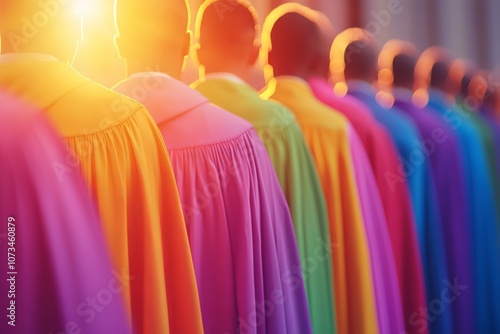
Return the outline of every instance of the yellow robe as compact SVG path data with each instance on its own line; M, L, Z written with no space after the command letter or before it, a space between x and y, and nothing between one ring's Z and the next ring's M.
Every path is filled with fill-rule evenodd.
M294 114L303 131L316 163L328 209L330 232L332 243L335 298L338 334L361 333L371 334L378 333L378 327L368 246L354 172L354 168L348 140L348 121L341 115L317 100L306 82L292 77L280 77L271 80L261 95L264 99L275 99L288 107Z
M111 293L123 293L128 305L134 330L139 333L202 333L202 324L197 289L184 220L170 161L161 136L147 110L136 102L102 87L81 76L69 66L57 61L19 61L15 62L0 62L0 87L43 110L64 139L69 150L75 154L76 158L69 154L64 161L53 161L52 166L61 181L72 176L72 172L81 169L89 187L97 201L115 270L109 273Z

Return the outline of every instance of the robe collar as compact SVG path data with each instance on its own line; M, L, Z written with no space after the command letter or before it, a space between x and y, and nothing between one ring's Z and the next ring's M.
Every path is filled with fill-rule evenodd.
M319 76L314 76L309 79L309 84L317 87L321 87L323 89L331 90L333 93L334 89L334 88L327 79L324 78Z
M226 72L218 72L214 73L210 73L205 75L205 80L203 81L214 80L223 80L238 84L245 85L246 85L246 82L238 76L232 73Z
M269 99L276 93L280 95L285 94L291 96L301 96L305 98L313 97L314 96L311 88L308 82L298 77L292 76L280 76L273 78L269 81L265 90L260 95L265 99Z
M8 53L0 55L0 64L12 63L27 62L51 61L58 61L58 59L51 55L39 53Z
M374 87L370 84L367 82L359 80L349 80L347 83L349 92L350 91L357 91L363 93L367 95L374 96L376 95L376 91Z
M158 72L143 72L136 73L116 85L113 89L118 92L131 97L146 106L157 124L167 122L202 105L211 103L205 97L185 84L164 73Z
M40 109L44 110L56 103L64 96L78 87L91 82L76 71L76 70L66 63L61 62L51 56L27 54L11 56L6 54L1 56L2 60L0 63L0 87L9 92L15 96L32 104Z
M395 100L407 102L412 101L413 96L413 92L405 88L399 87L395 87L392 91L392 95L394 96Z

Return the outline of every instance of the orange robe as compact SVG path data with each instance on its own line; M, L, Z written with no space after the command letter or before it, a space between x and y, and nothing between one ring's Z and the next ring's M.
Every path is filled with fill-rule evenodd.
M328 208L329 221L332 244L335 297L338 333L345 334L354 333L378 334L378 326L371 272L371 266L365 228L362 216L353 163L348 140L348 132L349 124L345 118L317 100L306 82L292 77L279 77L271 80L261 95L264 99L275 99L289 108L294 114L304 133L307 142L315 160Z
M41 56L5 55L0 58L0 87L43 110L64 139L69 150L76 154L77 160L69 156L63 161L54 161L52 167L62 183L72 171L81 170L96 200L116 271L124 278L124 296L129 308L133 329L139 333L202 333L202 324L197 289L184 220L172 168L161 136L147 110L136 102L102 87L83 77L68 65L55 60L46 59L40 60Z

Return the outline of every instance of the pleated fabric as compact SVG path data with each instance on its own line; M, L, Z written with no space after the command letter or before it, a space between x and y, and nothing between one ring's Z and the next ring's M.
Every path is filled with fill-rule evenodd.
M497 283L500 276L500 252L498 238L499 234L496 214L492 181L489 175L487 154L480 140L480 135L467 118L465 114L448 101L442 93L432 89L429 93L428 110L442 117L449 127L456 135L459 141L462 160L466 175L466 188L467 200L470 206L468 221L470 234L472 239L473 266L472 270L473 276L474 305L476 312L475 333L494 333L500 331L499 319L500 287ZM458 281L460 284L460 277L456 277Z
M117 85L114 90L133 96L134 89L150 78L158 85L139 100L148 108L159 127L169 151L183 206L200 295L205 333L311 333L311 325L294 230L288 207L277 177L263 144L249 123L213 105L203 96L175 79L160 73L138 73Z
M367 154L377 183L384 209L399 279L400 294L402 299L406 332L413 334L428 333L427 326L417 326L410 324L410 317L420 309L426 307L426 291L422 263L415 224L414 216L407 183L403 182L397 182L398 178L394 177L400 174L398 167L397 151L392 140L384 129L378 125L368 109L360 102L349 96L339 97L334 94L333 89L326 79L317 77L308 80L316 97L324 103L343 114L348 118L359 137Z
M0 283L3 318L0 324L0 332L29 334L44 333L57 333L69 331L103 334L108 333L131 333L130 320L120 291L126 288L130 283L127 277L113 268L96 209L81 175L76 170L61 183L52 164L70 155L42 114L0 93L0 214L3 220L0 226L0 252L5 263ZM6 317L11 314L11 300L15 303L15 319ZM7 266L7 254L15 260L12 269ZM8 281L12 276L7 272L15 272L14 280Z
M407 182L409 187L416 218L416 228L418 234L426 284L428 306L431 310L431 303L435 300L440 300L442 290L446 287L446 283L449 278L448 268L444 245L444 238L434 181L431 172L428 159L419 151L418 146L420 139L418 132L413 122L404 115L392 109L386 109L377 102L374 89L369 84L361 82L350 82L348 94L362 101L370 110L377 121L388 131L397 147L399 155L399 166L400 174L393 176L396 182ZM433 309L428 312L419 310L415 310L408 319L411 325L420 329L428 327L431 333L453 333L452 320L452 311L451 307Z
M289 108L294 114L302 130L314 158L328 208L330 235L332 241L334 284L337 326L339 333L378 333L378 325L373 284L371 276L371 267L369 249L361 209L348 138L348 123L344 117L335 113L328 107L316 100L307 82L293 77L280 77L271 80L261 95L265 99L275 99Z
M133 329L140 333L201 333L202 323L197 288L186 229L175 181L168 155L159 131L147 111L137 102L108 90L84 78L68 65L57 61L0 62L0 87L41 109L64 139L68 149L75 155L55 162L58 177L63 181L74 172L81 170L90 189L97 202L102 223L116 270L134 278L123 294L132 318Z
M475 311L473 303L471 241L469 236L467 219L469 210L465 191L465 176L462 164L457 138L442 119L423 109L416 107L411 100L412 92L399 89L395 91L395 107L413 120L419 131L422 139L421 146L421 152L429 157L435 181L443 227L445 245L448 262L448 270L451 279L459 278L461 285L466 285L468 289L460 292L460 297L453 292L446 299L450 301L453 311L453 321L455 333L474 333Z
M207 78L206 82L197 82L191 86L207 97L213 103L250 122L262 141L270 157L288 203L294 225L307 295L312 325L314 333L336 333L331 260L331 253L326 206L317 171L301 130L292 113L282 105L273 101L264 101L253 88L242 81L218 78Z

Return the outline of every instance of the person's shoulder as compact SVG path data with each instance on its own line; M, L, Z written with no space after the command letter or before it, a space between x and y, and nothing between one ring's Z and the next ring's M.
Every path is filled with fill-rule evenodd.
M180 150L196 148L198 150L219 145L226 145L253 130L252 125L247 121L207 101L201 104L170 121L165 122L159 125L159 126L169 150Z
M74 137L74 136L91 134L109 130L122 125L133 118L140 119L145 117L148 113L144 106L136 101L89 80L85 79L82 84L66 94L57 104L52 107L55 111L59 111L59 117L66 118L60 113L70 113L71 122L65 122L65 136Z
M346 117L338 111L325 104L318 100L315 100L314 103L311 103L310 118L306 115L302 117L305 118L305 123L320 129L327 131L346 131L349 123Z

